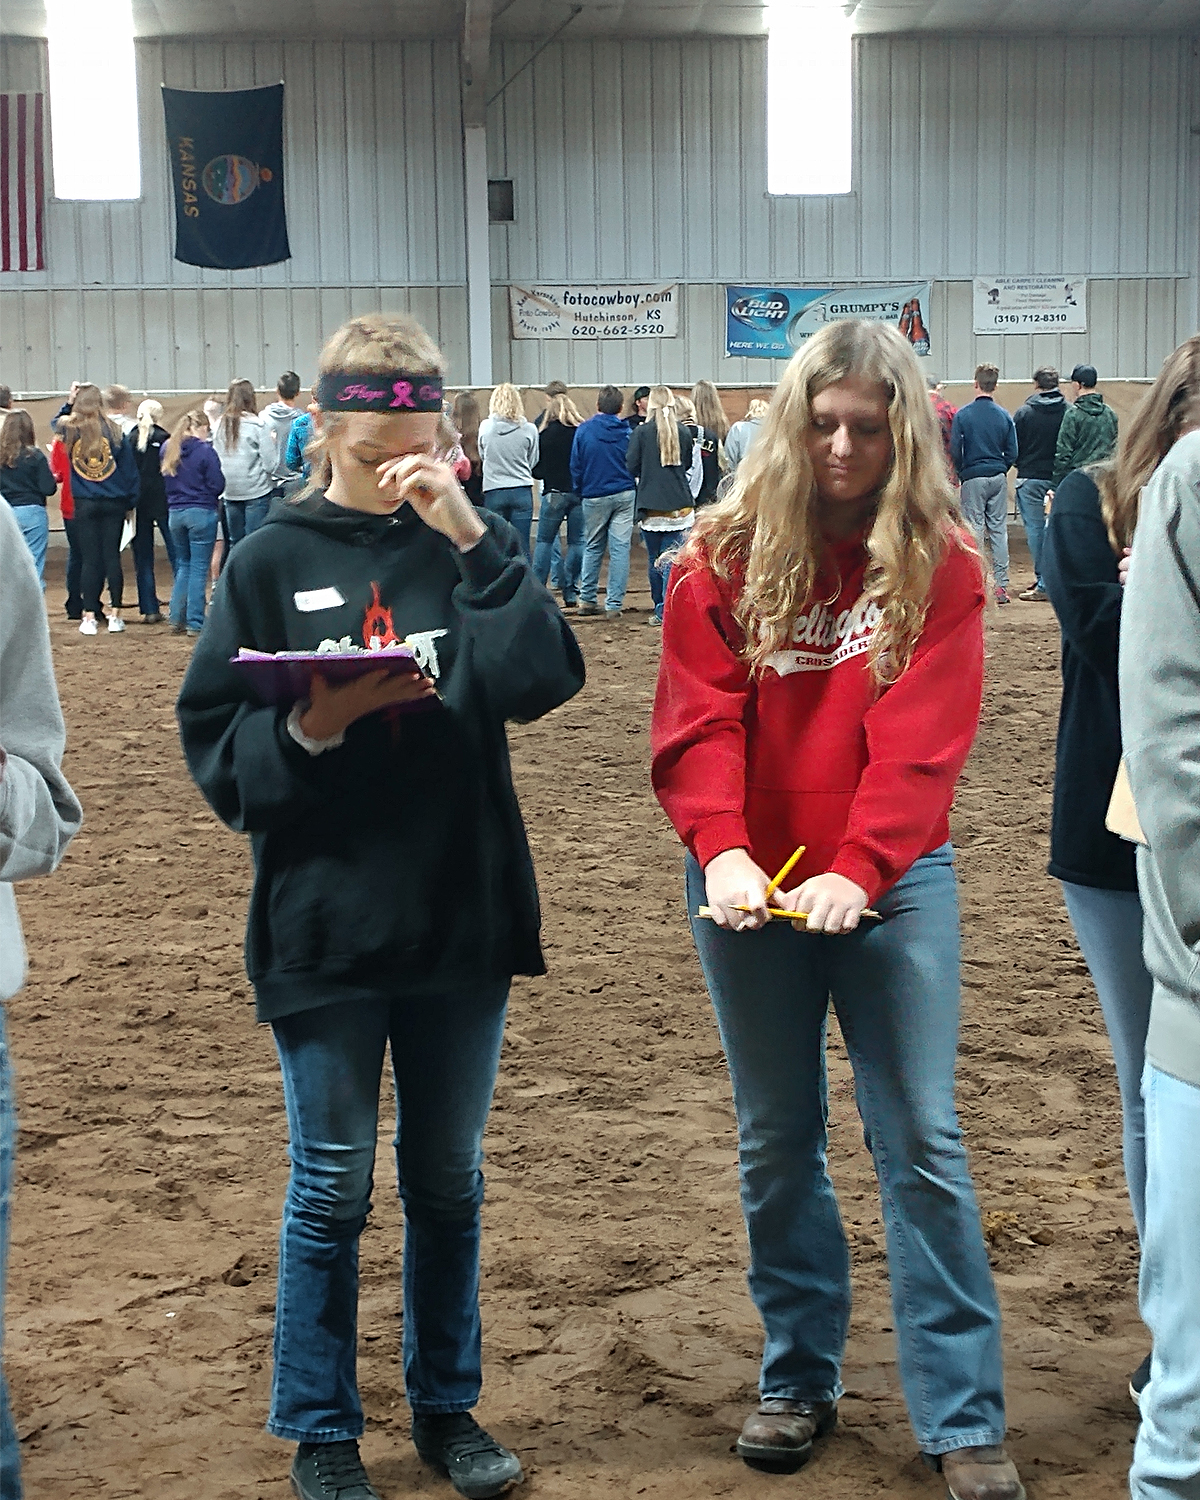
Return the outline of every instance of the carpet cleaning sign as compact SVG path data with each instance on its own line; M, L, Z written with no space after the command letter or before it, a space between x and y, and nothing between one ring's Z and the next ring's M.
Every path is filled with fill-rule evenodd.
M605 340L615 338L675 337L678 330L678 284L610 286L510 285L509 292L513 338L540 339Z
M837 289L786 287L726 287L727 303L726 356L788 359L805 340L827 323L847 319L864 319L893 323L910 340L917 355L927 355L930 349L929 310L932 282Z
M975 334L1014 332L1087 332L1087 277L1060 274L1056 276L1017 276L973 278L973 324Z

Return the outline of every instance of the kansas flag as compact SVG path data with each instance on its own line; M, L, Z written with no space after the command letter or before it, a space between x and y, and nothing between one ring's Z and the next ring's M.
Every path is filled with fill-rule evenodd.
M273 264L290 258L284 199L283 158L283 84L245 90L207 92L162 88L176 211L176 260L209 268L239 269Z

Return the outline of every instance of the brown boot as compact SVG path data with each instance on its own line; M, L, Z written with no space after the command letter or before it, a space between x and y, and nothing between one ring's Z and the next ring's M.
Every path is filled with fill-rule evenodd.
M947 1484L950 1500L1026 1500L1026 1493L1021 1483L1015 1466L1001 1446L964 1447L940 1456L940 1467Z
M793 1472L805 1464L812 1455L813 1440L830 1432L837 1423L837 1407L835 1402L822 1403L775 1398L763 1398L757 1411L746 1420L736 1446L739 1455L749 1466L779 1472Z

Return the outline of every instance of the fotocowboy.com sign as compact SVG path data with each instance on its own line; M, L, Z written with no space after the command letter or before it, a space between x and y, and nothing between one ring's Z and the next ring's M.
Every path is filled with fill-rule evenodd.
M615 338L675 337L677 333L679 296L676 282L653 285L593 286L538 285L530 287L511 285L509 291L513 338L519 339L553 338L601 340Z

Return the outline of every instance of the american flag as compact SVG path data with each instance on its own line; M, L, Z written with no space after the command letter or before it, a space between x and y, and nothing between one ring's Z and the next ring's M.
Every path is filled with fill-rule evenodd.
M3 271L45 270L44 242L45 163L44 142L44 96L40 93L0 92L0 241Z

